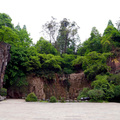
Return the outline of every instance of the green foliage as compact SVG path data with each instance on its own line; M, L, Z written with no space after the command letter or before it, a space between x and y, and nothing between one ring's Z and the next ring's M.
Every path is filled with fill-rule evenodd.
M104 91L100 89L93 89L88 91L88 96L94 101L98 101L103 99L104 95Z
M50 54L57 55L58 53L56 49L55 49L53 45L43 38L41 37L39 41L38 40L35 46L36 50L37 48L38 53L43 54Z
M109 49L110 50L112 49L110 48L111 46L114 47L112 46L116 47L120 47L120 42L119 44L120 40L120 33L113 25L109 24L108 25L107 27L104 31L103 35L103 39L102 42L103 40L102 44L104 47L106 43L106 45ZM103 50L103 52L107 52L105 51ZM108 45L108 43L109 43L109 44ZM106 47L106 49L107 49L107 48Z
M11 59L8 65L7 66L6 72L4 80L5 83L6 81L6 87L10 87L9 86L17 84L16 85L16 86L20 86L19 87L23 85L27 85L26 77L25 72L26 74L26 69L25 64L26 66L25 62L27 59L26 60L27 53L26 55L26 50L22 48L12 47L11 50Z
M120 85L116 85L116 87L115 85L113 91L114 89L114 96L113 96L110 98L109 99L110 101L119 102L120 102Z
M21 43L20 42L19 36L13 31L14 30L10 28L5 26L2 26L1 30L0 28L0 41L3 41L10 44L12 46L16 46L19 44L17 43Z
M109 83L107 80L108 76L107 75L101 76L103 75L100 75L96 76L96 78L98 80L93 81L91 85L95 88L93 89L98 89L103 90L105 94L104 98L105 100L109 100L109 99L114 97L114 85Z
M7 89L5 88L1 88L0 91L0 95L3 96L7 96Z
M25 100L27 101L25 102L36 102L37 101L37 97L33 92L29 94L28 94Z
M108 77L108 81L113 84L116 85L120 85L120 73L118 74L114 74Z
M87 79L92 81L93 79L94 81L95 76L99 74L103 74L107 72L107 68L108 68L106 64L98 63L97 63L89 67L87 67L87 68L84 72L87 77Z
M108 23L107 27L108 26L113 26L114 28L114 26L111 20L109 20Z
M101 41L102 46L103 48L103 52L110 52L108 51L112 50L112 45L110 41L111 41L111 36L103 36L102 40Z
M8 15L4 13L0 13L0 28L1 30L2 26L7 26L5 27L13 28L13 24L11 22L12 20L9 15Z
M76 66L81 66L84 71L85 75L86 75L88 80L94 80L95 76L99 74L100 74L108 72L106 71L110 69L106 64L106 62L109 55L110 57L111 53L104 53L100 54L102 53L98 53L95 51L91 52L90 51L87 55L83 56L76 57L78 58L72 61L72 65L75 67Z
M15 28L14 30L17 35L19 36L19 40L20 40L19 46L25 47L26 48L31 46L32 44L32 39L30 38L30 34L28 33L25 25L24 25L22 29L19 25L19 23Z
M96 28L97 27L93 27L90 35L90 38L84 42L83 43L83 44L78 47L77 54L82 56L88 54L90 52L94 51L98 52L102 52L101 37L101 36Z
M70 74L74 72L78 72L82 69L86 75L87 79L92 81L95 80L92 84L94 88L93 90L89 91L89 93L93 100L97 101L99 99L103 99L107 100L114 99L118 99L119 101L120 95L119 96L120 74L113 75L107 74L110 69L111 68L107 66L106 62L109 56L113 54L106 52L110 52L114 47L120 47L120 32L113 25L111 20L109 20L108 25L104 32L102 37L95 27L93 27L89 38L84 42L79 44L77 51L78 55L74 55L76 51L76 43L79 39L78 32L78 28L79 28L75 22L71 22L67 19L63 19L60 23L59 30L56 22L54 18L51 22L46 24L47 31L50 36L50 44L48 41L41 37L39 41L35 44L32 43L32 39L30 38L30 34L28 33L25 25L21 28L19 24L15 27L11 22L12 20L9 15L4 13L0 13L0 40L10 44L11 46L11 59L7 67L4 79L5 86L6 88L13 87L22 88L28 84L25 77L29 74L34 73L37 75L47 79L48 80L54 80L55 73L59 73ZM79 94L78 99L82 97L88 97L88 89L84 88ZM67 78L64 82L68 91L70 86ZM52 40L55 43L51 43ZM54 97L52 98L54 102ZM116 53L116 55L120 52Z
M73 73L73 69L72 62L75 58L75 55L62 54L62 59L60 60L61 64L61 68L62 68L64 73L67 74Z
M49 55L46 55L46 59L42 65L42 66L45 70L47 68L49 70L56 71L60 71L61 69L60 63L59 60L60 57L55 56L51 54L47 54Z
M77 100L79 100L83 97L88 97L88 94L89 88L83 88L83 90L79 92L79 94L77 98Z
M120 85L118 85L114 87L114 97L119 97L120 98ZM120 100L120 99L119 99L119 100Z
M110 88L110 85L108 81L107 82L107 77L109 76L105 75L101 76L103 75L97 75L96 78L96 80L92 82L91 86L93 86L95 90L96 89L101 89L105 91L107 91L105 90Z
M76 42L79 40L78 30L79 28L75 22L70 22L68 19L64 18L60 23L60 27L59 29L56 44L57 42L57 47L58 51L62 54L69 53L67 54L71 53L75 53Z
M53 103L57 102L57 100L55 96L51 96L53 97L50 97L50 102Z

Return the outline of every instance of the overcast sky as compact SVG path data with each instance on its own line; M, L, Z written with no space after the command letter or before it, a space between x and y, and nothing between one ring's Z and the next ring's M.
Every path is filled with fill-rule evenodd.
M31 38L33 38L33 42L36 43L36 41L38 41L41 36L40 32L42 29L42 25L47 21L51 20L51 16L52 16L58 19L58 21L62 20L63 18L67 18L71 20L71 21L75 21L79 26L80 27L79 34L80 38L82 42L86 40L90 35L91 29L95 26L101 34L102 34L107 25L109 19L111 19L114 25L119 18L120 16L120 0L1 0L0 3L0 13L5 13L9 15L12 19L12 23L16 26L19 23L21 27L25 24L27 27L27 31L31 34Z

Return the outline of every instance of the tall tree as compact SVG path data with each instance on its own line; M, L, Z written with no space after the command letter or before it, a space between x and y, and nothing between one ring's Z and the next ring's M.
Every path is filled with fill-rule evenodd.
M109 20L108 23L107 27L108 26L113 26L114 28L114 26L111 20Z
M47 32L48 37L49 35L50 43L53 43L51 42L55 43L58 29L58 23L57 23L55 18L53 16L51 21L47 21L43 26L43 30L44 30L46 34Z
M100 33L99 32L96 28L97 27L93 27L90 35L90 38L84 42L82 43L84 44L80 45L80 47L78 49L77 53L80 55L84 55L88 53L93 51L102 52L101 37Z
M61 54L66 53L67 53L67 49L72 48L74 52L75 50L75 48L77 40L79 39L78 32L79 26L75 23L77 22L71 22L67 19L65 18L60 22L60 26L58 34L57 41L58 49Z
M19 24L15 27L15 30L14 30L17 34L19 37L20 41L19 45L26 47L29 47L32 43L32 38L31 40L30 35L27 31L26 25L22 26L24 27L22 29Z

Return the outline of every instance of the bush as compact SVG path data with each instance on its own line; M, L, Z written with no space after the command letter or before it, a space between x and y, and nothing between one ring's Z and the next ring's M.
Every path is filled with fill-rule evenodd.
M116 85L118 86L114 86L114 97L111 98L110 101L119 102L120 102L120 85Z
M114 74L108 77L108 81L113 84L116 85L120 85L120 73L118 74Z
M88 94L89 88L85 87L87 88L83 88L83 89L79 94L77 98L77 100L79 100L83 97L88 97Z
M115 98L116 97L120 97L120 85L116 85L118 86L115 86L114 91Z
M103 90L104 92L104 100L108 100L114 97L114 85L109 83L107 79L109 77L106 75L101 76L103 75L97 75L96 78L98 80L93 81L91 85L95 88L93 89Z
M106 89L110 88L110 85L108 81L107 82L107 77L109 76L106 75L97 75L96 78L96 80L92 82L91 86L92 85L95 89Z
M37 97L33 92L29 94L28 94L25 100L27 101L25 102L33 102L37 101Z
M53 97L50 97L50 102L53 103L57 102L57 100L55 96L51 96Z
M65 102L64 97L61 99L62 104L63 103Z
M1 96L7 96L7 89L5 88L1 88L0 93Z
M104 91L99 89L100 90L96 89L93 89L88 91L88 96L94 101L98 101L103 99L104 95Z

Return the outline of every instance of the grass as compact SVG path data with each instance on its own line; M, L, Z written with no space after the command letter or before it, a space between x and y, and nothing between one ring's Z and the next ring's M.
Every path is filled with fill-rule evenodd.
M41 100L38 102L48 103L48 101Z

